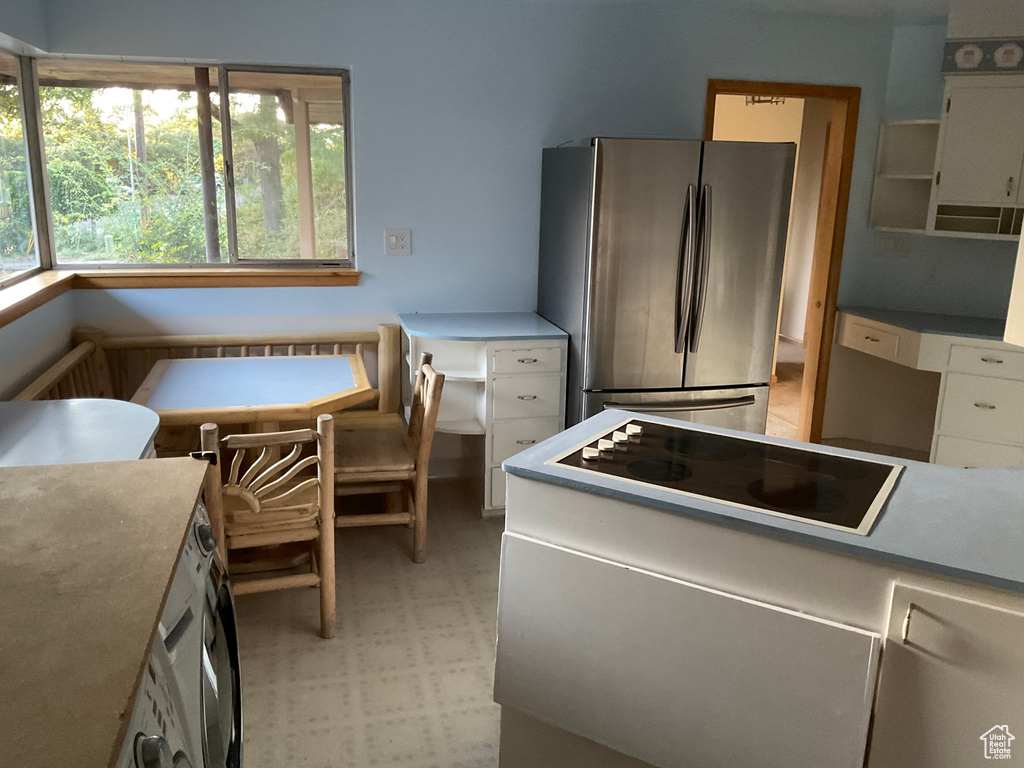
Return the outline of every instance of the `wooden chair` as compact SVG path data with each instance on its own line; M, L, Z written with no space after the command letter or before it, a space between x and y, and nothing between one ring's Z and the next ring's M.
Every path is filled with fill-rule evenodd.
M223 553L227 555L228 571L232 573L230 551L308 542L310 549L310 573L283 575L261 575L234 581L234 594L241 594L307 586L320 586L321 636L332 638L335 621L334 484L334 420L332 415L320 415L317 420L317 429L231 435L219 440L217 424L206 424L201 427L201 449L217 454L219 467L221 454L233 452L219 499L221 509L211 511L211 518L218 514L224 521ZM303 457L304 446L315 442L316 454Z
M406 524L414 529L413 561L420 564L425 560L426 538L428 465L445 376L432 369L430 355L424 354L421 358L415 383L408 428L337 430L335 487L337 495L387 494L387 510L383 513L355 515L338 515L335 520L337 527L348 527L393 524Z

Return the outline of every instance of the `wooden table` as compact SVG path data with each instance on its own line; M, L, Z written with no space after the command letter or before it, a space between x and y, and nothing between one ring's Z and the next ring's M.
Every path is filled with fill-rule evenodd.
M254 424L257 431L275 431L279 421L315 419L320 414L336 412L373 399L376 395L369 383L362 359L359 355L331 355L327 356L286 356L158 360L130 401L157 411L162 426L200 425L207 422L222 424Z

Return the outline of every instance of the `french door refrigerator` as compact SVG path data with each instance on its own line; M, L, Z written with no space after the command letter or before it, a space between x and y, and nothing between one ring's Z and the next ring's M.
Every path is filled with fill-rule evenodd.
M796 150L795 144L596 138L584 146L544 149L543 164L538 313L570 334L566 422L570 425L610 407L761 433L765 431Z

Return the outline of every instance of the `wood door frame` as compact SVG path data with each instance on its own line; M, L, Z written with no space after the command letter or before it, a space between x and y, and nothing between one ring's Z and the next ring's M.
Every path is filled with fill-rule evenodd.
M861 91L860 87L751 81L708 79L703 139L712 140L717 95L758 95L826 99L833 102L829 136L826 143L805 328L806 355L801 397L799 439L810 442L820 442L821 438L828 377L835 326L839 283L848 211Z

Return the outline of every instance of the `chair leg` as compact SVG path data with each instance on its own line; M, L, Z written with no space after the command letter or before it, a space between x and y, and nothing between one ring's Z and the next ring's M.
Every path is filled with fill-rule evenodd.
M426 558L427 508L427 479L425 472L418 472L414 481L414 497L413 501L414 527L413 561L417 563L423 563Z
M321 620L321 636L326 639L333 637L336 618L335 569L334 533L335 529L333 523L321 526L320 537L320 554L319 561Z
M406 512L405 501L405 492L401 489L397 491L392 491L385 494L385 510L386 514L396 514Z

